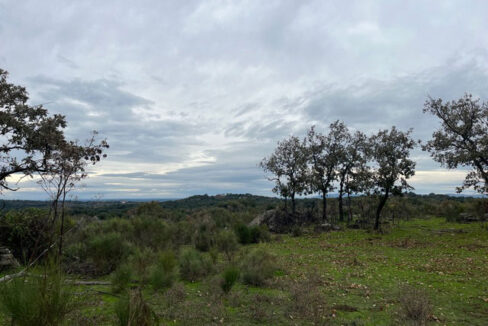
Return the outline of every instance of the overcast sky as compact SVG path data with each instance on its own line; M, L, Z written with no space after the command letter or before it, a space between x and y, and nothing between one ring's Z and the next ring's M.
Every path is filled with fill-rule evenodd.
M244 193L271 195L271 185L256 164L272 151L278 141L292 134L300 136L314 123L321 130L336 119L342 119L349 127L369 133L395 125L405 130L413 126L415 138L427 140L438 123L421 112L427 96L455 99L467 92L488 100L488 1L476 1L260 1L0 1L0 67L10 72L10 81L27 87L33 104L43 103L50 112L66 114L69 125L67 132L71 138L86 139L91 130L98 130L111 146L106 160L94 168L83 189L77 193L80 198L176 198L195 194ZM424 153L416 150L417 174L411 181L418 193L453 193L464 177L464 171L443 170ZM6 193L5 198L45 198L40 188L31 182L21 181L17 193Z

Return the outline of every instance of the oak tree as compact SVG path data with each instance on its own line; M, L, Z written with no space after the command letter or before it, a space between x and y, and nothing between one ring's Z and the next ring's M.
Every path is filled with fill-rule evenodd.
M422 148L430 153L433 159L449 169L454 169L460 166L465 167L471 167L472 169L467 175L462 186L457 188L458 193L470 187L483 194L488 194L488 102L481 103L479 99L475 99L469 94L465 94L461 99L445 102L441 99L437 99L429 98L424 105L424 112L429 113L439 118L441 123L440 128L433 133L432 138Z
M410 152L415 146L415 142L411 137L411 129L406 132L402 132L394 126L389 130L381 130L370 138L371 143L372 157L374 164L372 174L372 189L379 197L379 202L376 211L374 229L379 230L381 212L390 195L400 195L403 190L414 189L408 184L407 180L415 174L415 162L409 158Z

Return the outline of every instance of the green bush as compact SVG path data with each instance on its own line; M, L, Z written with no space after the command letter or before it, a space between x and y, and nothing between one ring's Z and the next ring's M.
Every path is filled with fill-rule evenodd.
M229 293L232 288L234 285L238 280L240 276L240 271L237 267L233 266L228 266L224 271L222 276L222 280L221 287L224 292L225 293Z
M271 278L276 270L277 270L276 257L268 252L262 248L257 248L252 250L246 255L242 261L241 265L242 277L244 283L246 284L258 286L264 285L267 280Z
M235 228L235 232L237 236L240 243L244 245L253 243L266 242L270 240L270 235L268 230L263 226L253 226L249 227L244 224L238 224Z
M126 326L149 326L158 325L158 319L156 315L144 298L140 289L136 289L131 291L117 302L115 306L115 312L117 319L115 325Z
M229 261L231 261L235 252L239 249L239 245L237 239L237 238L234 232L227 230L221 230L216 237L216 245L219 251L223 252L226 256Z
M251 233L249 227L244 224L238 224L235 228L235 232L238 238L239 242L240 243L244 245L247 244L251 243Z
M197 230L194 235L193 241L195 248L201 251L208 252L214 245L214 236L216 229L215 225L211 222L207 221L202 223L198 226Z
M195 281L200 279L210 274L213 268L212 262L209 256L201 253L193 248L184 248L180 254L179 260L180 272L182 279L189 281Z
M133 276L133 272L132 268L129 264L125 263L118 267L112 275L111 279L112 283L112 288L113 292L118 293L122 292L123 291L128 288L132 280Z
M174 282L177 278L178 274L177 267L177 259L172 251L166 251L161 253L156 264L152 269L150 279L150 283L154 290L157 290L171 287Z
M131 219L131 223L133 228L133 232L131 236L131 240L139 247L150 247L155 250L158 249L165 248L170 245L170 230L167 223L163 220L155 217L149 216L145 216L143 217L137 217Z
M291 235L294 237L299 237L303 235L303 231L301 227L297 225L294 225L291 230Z
M156 254L152 250L148 248L135 248L134 252L129 258L129 262L136 272L138 278L140 282L145 283L148 281L151 266L156 258Z
M40 254L51 245L55 230L49 220L49 215L47 210L42 209L30 208L21 210L11 210L0 217L0 243L12 249L13 255L24 263L28 263L29 260L37 258Z
M73 295L69 288L64 285L64 277L58 268L48 267L42 274L30 277L24 277L15 279L10 282L0 284L0 310L11 319L11 325L26 326L54 326L63 324L67 314L74 309Z
M112 232L107 234L97 235L88 242L87 251L88 258L94 263L95 269L98 274L108 274L114 271L128 255L130 251L129 244L125 241L123 239L120 233Z

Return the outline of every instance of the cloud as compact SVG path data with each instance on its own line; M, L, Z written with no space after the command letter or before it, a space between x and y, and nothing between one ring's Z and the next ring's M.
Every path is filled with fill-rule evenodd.
M127 1L86 1L78 3L22 1L0 1L0 66L10 72L11 80L28 88L33 104L44 103L49 112L67 115L69 137L83 140L95 129L111 144L107 160L94 167L80 196L90 197L102 192L106 197L176 197L195 193L242 192L270 194L271 185L265 180L257 163L272 151L278 141L292 134L302 136L311 124L323 129L336 119L344 120L349 126L369 133L393 125L403 129L414 127L415 138L427 139L438 124L434 119L421 113L427 95L449 99L459 98L466 91L484 99L488 99L488 40L486 36L488 3L456 1L437 3L421 1L398 2L372 1L325 2L321 1L248 1L244 2L196 1L172 2L144 0L135 5ZM454 189L458 181L442 174L435 174L438 165L418 149L413 154L418 163L419 175L425 172L446 181L442 189ZM25 191L7 195L21 198L40 196L26 180ZM422 181L426 178L412 181L419 191L431 192L441 188Z

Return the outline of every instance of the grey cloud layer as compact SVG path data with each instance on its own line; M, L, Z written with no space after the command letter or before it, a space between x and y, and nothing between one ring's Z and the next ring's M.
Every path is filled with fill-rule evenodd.
M101 192L106 198L125 197L177 197L200 193L243 192L270 194L270 185L257 165L261 158L271 152L277 141L290 134L303 135L311 123L323 128L336 119L343 119L350 127L370 132L395 124L403 129L415 127L414 137L428 139L437 122L421 113L426 96L455 99L467 91L488 100L488 22L484 13L488 12L488 4L481 1L351 1L345 2L307 1L254 1L236 2L214 1L86 1L78 3L0 0L0 66L10 72L12 81L27 86L34 104L43 103L52 112L65 114L69 122L68 135L83 141L91 130L99 130L111 145L108 159L95 169L80 196L89 198ZM429 185L426 178L413 182L418 191L425 192L454 188L458 177ZM418 169L428 171L440 168L424 154L417 150ZM33 185L26 183L27 191L7 195L18 198L39 196Z

